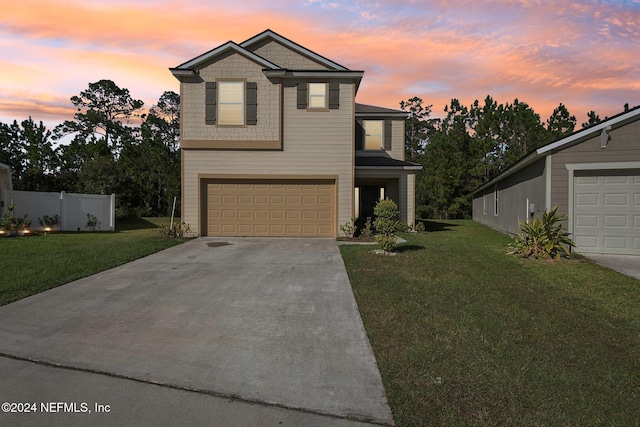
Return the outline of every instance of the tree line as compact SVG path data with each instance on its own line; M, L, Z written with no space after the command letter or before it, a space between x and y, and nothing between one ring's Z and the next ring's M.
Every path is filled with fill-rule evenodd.
M445 117L441 119L431 119L432 105L425 105L421 98L416 97L400 102L401 109L409 114L405 124L405 145L406 159L424 166L416 178L416 208L418 218L438 218L442 219L469 218L472 213L472 192L480 186L498 175L530 152L575 131L577 122L575 118L561 102L547 120L542 122L541 117L525 102L515 99L512 103L500 104L488 95L483 102L476 100L469 106L464 106L455 98L444 109ZM588 121L582 124L583 129L603 121L593 110L588 113ZM625 112L630 107L626 103Z
M170 213L174 197L180 195L180 150L179 95L171 91L164 92L157 102L145 114L142 101L132 97L127 89L118 87L112 80L100 80L69 100L77 110L73 117L50 130L41 122L37 123L31 118L7 124L0 122L0 162L11 166L14 189L29 191L60 191L97 194L116 194L116 209L119 216L143 216L166 215ZM445 117L441 119L430 118L433 108L417 96L400 103L401 109L407 112L405 143L406 159L424 166L416 178L416 201L418 217L451 219L471 217L472 192L485 182L493 178L530 152L575 130L578 121L561 102L545 122L527 103L515 99L512 103L500 104L488 95L483 102L477 100L467 107L454 98L444 109ZM582 128L599 123L602 119L591 110Z
M12 182L15 190L48 192L53 191L98 194L116 194L116 209L119 216L150 216L170 214L174 197L180 195L179 113L180 97L174 92L167 90L147 112L143 112L143 102L131 96L128 89L118 87L111 79L88 84L88 88L69 100L77 110L72 120L67 120L50 130L41 122L37 123L30 117L20 123L16 120L10 124L0 123L0 161L12 168Z

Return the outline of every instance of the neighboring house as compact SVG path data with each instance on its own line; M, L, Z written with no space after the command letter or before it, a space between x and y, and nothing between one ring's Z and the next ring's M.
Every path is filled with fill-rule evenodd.
M568 215L567 228L577 246L575 251L583 253L603 253L640 255L640 106L536 149L498 176L475 191L473 195L473 220L507 233L517 233L519 222L534 216L541 216L542 212L557 204L559 208L559 213Z
M12 190L11 169L9 166L3 163L0 163L0 216L5 215L5 205L4 207L5 192Z
M404 112L354 103L364 72L351 70L268 30L239 44L228 42L170 70L180 82L181 106L182 196L182 220L190 225L192 230L205 236L306 236L337 237L340 226L355 217L371 215L375 203L382 197L388 197L398 202L402 220L414 224L414 200L415 174L422 166L404 161Z

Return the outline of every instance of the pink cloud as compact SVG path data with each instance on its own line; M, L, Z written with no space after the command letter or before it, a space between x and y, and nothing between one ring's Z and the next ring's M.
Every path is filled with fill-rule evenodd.
M166 90L177 91L178 85L167 69L230 40L240 42L268 28L350 68L366 71L357 101L395 108L400 100L419 95L439 113L452 97L468 104L489 94L505 103L516 97L531 104L542 117L548 117L559 102L565 103L573 114L586 116L588 110L614 109L600 115L619 113L623 103L640 103L640 61L635 53L640 36L638 8L615 7L608 4L560 0L551 7L538 1L496 0L454 2L382 0L370 2L274 0L270 2L252 1L240 12L235 5L214 5L192 1L141 1L133 3L91 1L25 0L4 5L0 25L10 43L0 41L0 90L35 101L52 95L65 100L86 88L88 83L104 78L110 79L150 105ZM1 113L23 117L27 107L4 98L0 98ZM53 110L34 109L33 114L53 114Z

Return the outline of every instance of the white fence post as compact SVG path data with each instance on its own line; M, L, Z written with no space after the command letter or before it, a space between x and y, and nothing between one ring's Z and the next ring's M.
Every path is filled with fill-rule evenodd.
M61 218L60 225L60 230L66 230L66 223L65 202L65 191L62 191L60 194L59 214Z
M110 216L110 227L112 231L115 231L115 200L116 196L115 193L112 193L111 196Z

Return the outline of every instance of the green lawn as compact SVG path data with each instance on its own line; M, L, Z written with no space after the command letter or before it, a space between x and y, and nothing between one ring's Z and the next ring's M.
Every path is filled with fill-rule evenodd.
M376 356L397 425L454 426L638 426L640 418L640 282L581 259L553 261L526 260L504 255L510 238L470 221L427 222L428 233L407 236L396 257L385 257L369 253L370 247L342 245L341 250L368 335Z
M180 243L183 240L168 240L160 237L158 227L163 224L169 225L169 218L147 218L145 219L125 219L116 221L116 232L76 233L54 233L25 237L0 238L0 306L69 282L125 263Z

